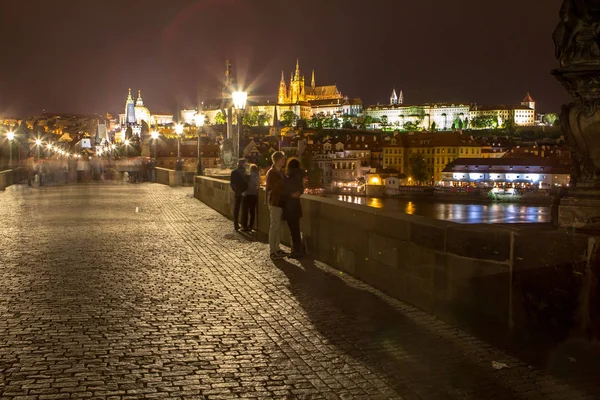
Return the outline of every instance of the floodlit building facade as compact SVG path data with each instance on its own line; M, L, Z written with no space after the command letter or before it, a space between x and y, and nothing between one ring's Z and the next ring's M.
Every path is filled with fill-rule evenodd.
M404 135L393 138L390 143L383 146L383 168L395 170L410 177L411 173L411 157L416 154L423 158L428 174L433 182L439 182L442 178L442 172L448 164L459 158L468 158L481 157L482 146L479 142L457 132L439 132L435 133L422 133L411 135Z
M570 167L562 165L558 165L550 160L539 158L516 159L512 158L493 159L479 158L459 158L448 165L443 171L440 186L471 186L549 189L553 187L568 186L570 181Z

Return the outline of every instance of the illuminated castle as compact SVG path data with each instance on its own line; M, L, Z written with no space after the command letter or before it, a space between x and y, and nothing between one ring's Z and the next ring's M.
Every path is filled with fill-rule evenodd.
M173 121L173 115L152 115L149 110L145 105L141 96L141 91L138 90L138 96L135 103L131 93L131 89L129 89L125 107L125 114L119 114L120 125L123 127L133 126L134 125L141 126L143 122L149 126L171 124Z
M336 85L320 86L316 86L314 69L312 72L311 86L305 86L305 77L300 73L299 60L297 60L295 73L291 74L289 88L287 86L284 77L284 73L282 73L278 94L278 104L295 104L305 102L309 103L322 100L333 101L343 99L343 97Z

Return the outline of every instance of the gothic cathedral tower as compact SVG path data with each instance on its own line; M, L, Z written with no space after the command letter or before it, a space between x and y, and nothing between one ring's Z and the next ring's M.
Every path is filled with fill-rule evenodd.
M286 84L284 78L284 74L282 70L281 82L280 80L280 82L278 94L278 104L284 104L288 103L288 97Z

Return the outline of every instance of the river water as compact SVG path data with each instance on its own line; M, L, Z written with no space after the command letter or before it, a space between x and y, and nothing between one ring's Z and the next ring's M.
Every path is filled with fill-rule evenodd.
M510 203L471 204L467 203L448 203L419 199L387 199L371 198L341 195L332 195L328 197L339 199L340 201L363 205L388 211L397 212L460 223L471 224L485 223L489 224L504 223L549 223L551 219L550 207L525 205Z

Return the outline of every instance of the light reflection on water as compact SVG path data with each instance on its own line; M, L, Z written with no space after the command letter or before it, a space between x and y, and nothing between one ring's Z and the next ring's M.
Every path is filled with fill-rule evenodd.
M369 198L353 196L340 195L334 197L341 201L364 205L387 211L397 212L456 222L473 224L478 223L550 223L550 207L525 205L509 203L480 204L454 203L444 203L422 200L389 199Z

